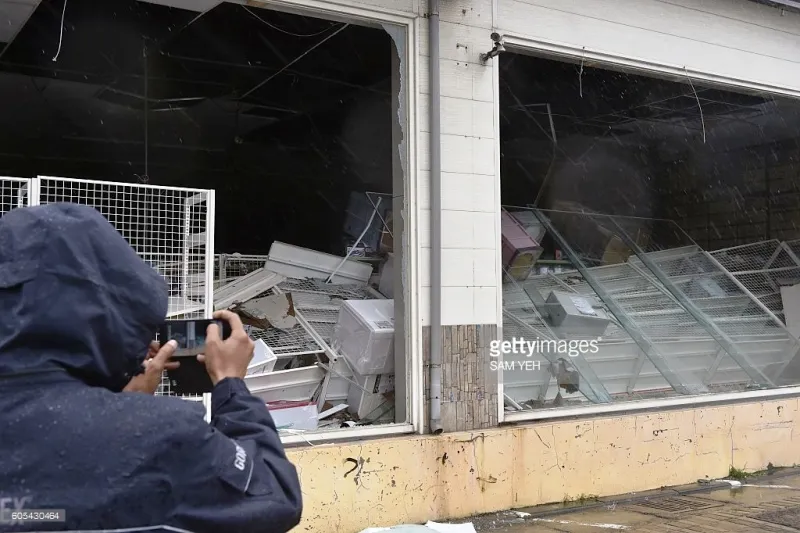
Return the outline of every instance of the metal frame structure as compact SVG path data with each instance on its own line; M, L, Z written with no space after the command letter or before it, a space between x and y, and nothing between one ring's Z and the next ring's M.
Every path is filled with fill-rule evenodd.
M12 209L22 207L29 205L30 198L28 194L31 180L27 178L23 178L0 176L0 216Z
M578 255L542 211L534 209L534 213L548 232L558 243L560 247L603 303L607 305L612 313L650 361L678 394L696 394L708 392L707 387L691 375L678 368L674 368L671 361L665 357L657 345L628 314L625 309L618 301L586 266Z
M28 189L29 205L39 205L55 202L68 202L79 203L97 208L130 243L141 257L169 279L169 274L179 268L179 284L170 283L171 294L170 299L171 316L181 316L185 318L209 318L213 315L214 241L214 220L215 194L213 190L196 189L47 176L40 176L30 180ZM191 299L193 285L202 288L197 295L202 295L202 302ZM162 207L151 216L147 209L160 202ZM141 203L145 206L143 214L137 204Z
M774 239L707 252L714 262L729 275L730 279L757 298L765 311L771 314L774 320L784 323L780 286L794 284L800 282L800 260L794 253L788 243Z
M740 350L738 346L723 329L696 305L694 301L675 285L670 278L663 270L628 234L614 217L611 222L619 229L618 235L626 245L634 252L636 256L677 301L712 337L742 368L754 382L761 386L774 386L774 382L759 369L755 365L747 353ZM701 251L698 246L697 253Z
M374 27L392 26L401 30L404 36L403 85L406 89L402 107L405 111L404 138L405 180L404 187L405 209L403 241L405 293L405 339L406 351L409 355L406 371L406 396L408 404L409 422L368 427L360 427L336 431L323 431L281 437L284 444L299 444L322 441L355 439L424 431L424 410L421 311L419 261L420 238L418 234L420 216L419 195L419 165L417 141L419 106L418 63L419 35L421 19L415 14L378 6L357 6L349 4L319 0L267 0L261 4L265 7L336 20L364 24Z

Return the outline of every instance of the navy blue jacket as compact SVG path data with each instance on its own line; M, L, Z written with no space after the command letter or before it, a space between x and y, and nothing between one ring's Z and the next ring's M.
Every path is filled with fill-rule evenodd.
M166 283L95 209L73 204L54 204L14 210L0 218L0 515L14 508L66 509L66 524L0 523L0 531L92 530L166 525L199 533L286 532L299 523L302 506L298 474L286 456L271 417L264 403L250 394L242 380L228 378L218 383L212 394L212 424L205 423L199 402L120 391L139 370L153 334L166 315L169 300Z

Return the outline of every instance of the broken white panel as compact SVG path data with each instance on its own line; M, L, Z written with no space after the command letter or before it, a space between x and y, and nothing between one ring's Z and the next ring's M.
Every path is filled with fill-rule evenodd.
M347 398L348 409L350 413L355 415L360 419L367 417L387 401L385 394L394 391L394 374L380 374L368 376L354 375L353 381L350 385Z
M468 522L459 524L439 523L429 521L424 525L438 533L476 533L476 530L472 522Z
M282 331L290 331L298 325L298 321L296 317L291 314L292 310L292 305L288 295L281 293L276 293L250 300L237 307L237 311L255 320L261 321L263 325L278 329Z
M307 367L278 371L262 374L246 376L244 381L251 393L265 401L310 401L325 377L326 371L320 367L315 365ZM344 364L337 362L334 368L328 388L326 400L332 403L344 401L347 397L352 374Z
M240 302L245 302L267 291L281 282L285 281L285 277L269 270L265 268L261 268L219 288L214 291L214 309L216 310L228 308L235 303Z
M787 328L794 338L800 338L800 284L795 285L780 287L780 291L783 307L784 316Z
M320 420L330 417L343 411L348 408L348 404L340 404L336 406L319 413L318 418Z
M371 265L354 260L347 260L342 265L342 257L320 252L275 241L271 246L266 266L268 270L288 277L297 279L310 278L326 280L336 270L336 275L331 279L331 283L338 284L356 283L361 284L367 284L372 273L373 269Z
M286 401L275 401L266 403L271 414L277 430L297 430L312 431L317 429L318 425L318 413L316 404L310 402Z
M272 401L310 401L325 376L325 371L316 365L308 367L285 370L262 374L246 376L244 380L251 393L267 402Z
M248 366L247 375L260 374L272 372L277 361L277 357L271 349L260 339L256 339L254 343L254 353L253 358Z
M354 378L352 370L345 364L345 361L340 359L336 362L327 388L325 400L333 404L340 402L346 401Z

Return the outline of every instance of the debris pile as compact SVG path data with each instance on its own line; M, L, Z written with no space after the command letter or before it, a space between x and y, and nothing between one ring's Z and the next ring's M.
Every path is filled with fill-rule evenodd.
M391 244L391 231L364 232L368 242L352 241L345 243L349 256L341 257L275 241L267 256L221 255L217 257L217 273L214 294L214 310L230 309L239 315L256 346L254 358L245 381L252 393L264 400L270 408L278 429L288 433L326 428L348 427L394 421L394 302L391 298L393 286L393 257L385 252ZM345 228L345 236L355 233L356 222L349 218ZM376 210L385 226L392 214L387 210ZM379 276L373 275L373 263L386 263Z

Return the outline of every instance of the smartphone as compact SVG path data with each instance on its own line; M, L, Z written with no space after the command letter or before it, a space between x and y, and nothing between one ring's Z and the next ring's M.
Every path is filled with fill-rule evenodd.
M203 364L197 361L197 355L204 351L207 327L213 323L217 324L221 332L222 340L227 339L231 333L230 326L226 321L203 319L201 320L168 320L158 330L159 343L163 344L170 340L176 341L178 346L171 359L180 363L179 368L167 371L167 377L171 393L179 395L199 395L212 392L213 384Z

